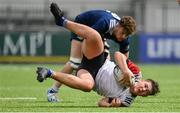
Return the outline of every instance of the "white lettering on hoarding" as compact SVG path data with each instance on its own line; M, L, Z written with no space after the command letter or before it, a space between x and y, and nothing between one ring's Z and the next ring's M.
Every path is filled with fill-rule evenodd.
M26 44L24 34L21 34L19 38L16 43L15 45L10 36L11 35L6 34L8 35L5 35L4 46L3 53L4 55L8 55L9 53L9 52L13 54L11 55L16 55L19 50L20 52L20 54L24 56L25 54L26 56Z
M39 34L35 33L32 33L30 36L30 54L31 56L35 56L37 52L37 48L41 47L42 46L44 42L44 38L42 34L43 33L37 33Z
M177 39L170 38L166 39L160 39L156 40L152 38L150 38L149 40L148 38L147 45L147 54L149 58L172 58L170 57L180 58L180 39L175 38Z
M47 34L45 38L45 52L46 56L50 56L52 53L52 38L50 34Z
M44 32L41 32L37 33L31 33L28 38L29 38L29 41L27 41L24 33L23 33L19 35L21 36L17 37L17 41L14 41L13 38L15 37L11 37L10 34L6 34L4 38L4 42L2 48L2 50L0 50L1 54L6 56L7 55L11 55L9 54L16 55L23 55L23 56L27 55L34 56L38 54L38 49L42 48L44 51L45 56L50 56L52 53L52 38L51 34L45 34Z

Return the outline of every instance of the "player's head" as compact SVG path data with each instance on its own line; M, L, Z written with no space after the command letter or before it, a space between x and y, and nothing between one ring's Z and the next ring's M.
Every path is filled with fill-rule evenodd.
M136 95L141 96L155 95L160 92L158 83L155 81L151 79L146 79L148 80L142 80L137 83L133 86L131 88L131 92Z
M119 22L120 26L124 28L124 32L126 36L134 34L136 30L136 23L134 19L130 16L123 16Z
M130 16L123 16L119 22L118 26L114 29L114 33L113 33L118 41L123 41L124 40L130 35L134 34L136 30L136 23L134 19Z

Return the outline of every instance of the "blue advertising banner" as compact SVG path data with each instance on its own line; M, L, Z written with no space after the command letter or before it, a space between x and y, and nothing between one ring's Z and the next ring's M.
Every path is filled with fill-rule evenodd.
M140 37L140 58L139 60L143 63L180 63L180 34L141 34Z

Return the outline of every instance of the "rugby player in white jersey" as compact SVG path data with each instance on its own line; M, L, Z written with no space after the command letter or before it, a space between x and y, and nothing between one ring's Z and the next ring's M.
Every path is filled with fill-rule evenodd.
M140 80L137 82L134 81L134 76L132 72L128 68L126 61L127 57L120 52L115 52L114 56L115 58L115 63L107 59L107 55L104 51L104 45L101 37L99 33L93 29L87 26L77 23L70 21L61 15L59 15L58 19L62 21L58 24L73 32L84 39L82 43L82 48L83 56L80 67L78 69L76 76L71 76L73 75L60 72L53 71L53 70L42 67L38 67L36 73L37 71L37 81L42 82L47 78L51 78L68 86L72 88L81 90L86 92L90 92L92 90L96 91L100 95L105 97L99 101L98 105L104 107L113 107L130 106L136 96L143 96L154 95L159 92L159 88L158 83L151 79L145 80ZM54 9L57 5L52 3L51 5L51 9ZM53 13L61 13L61 9L59 9Z

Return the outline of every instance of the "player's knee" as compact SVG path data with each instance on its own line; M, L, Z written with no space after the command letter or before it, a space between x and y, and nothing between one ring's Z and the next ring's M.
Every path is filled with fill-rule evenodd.
M79 66L81 62L81 59L80 58L76 58L70 57L70 66L74 69L78 69Z

